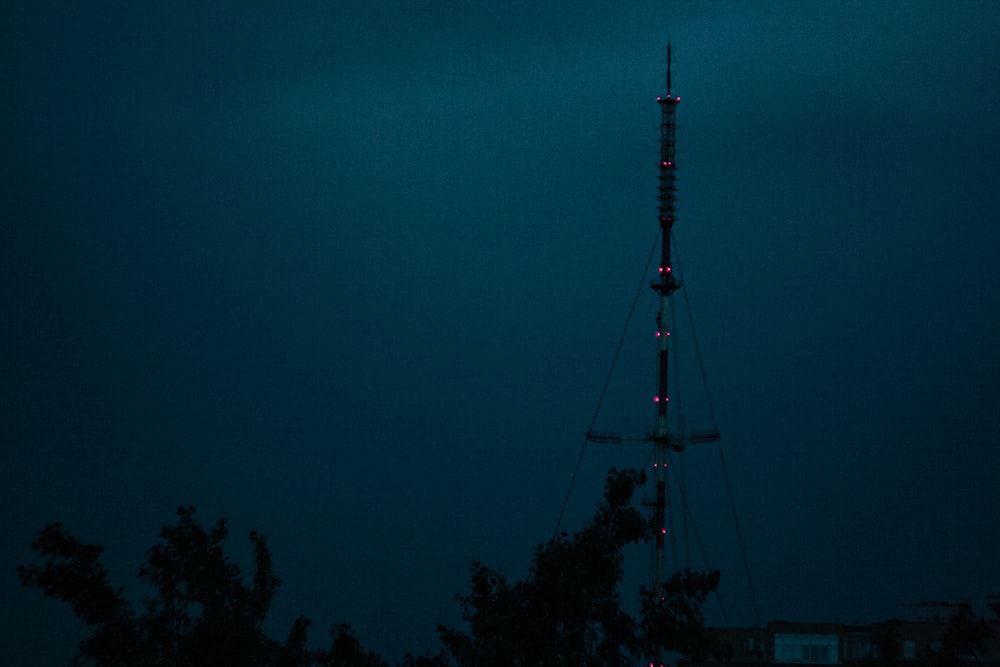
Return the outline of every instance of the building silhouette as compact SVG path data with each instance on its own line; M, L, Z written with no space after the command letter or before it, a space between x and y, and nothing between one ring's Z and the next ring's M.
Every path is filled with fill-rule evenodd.
M1000 667L1000 596L992 596L989 603L996 616L988 620L973 616L970 605L939 602L923 602L905 605L899 618L868 624L773 621L762 627L742 628L732 627L712 629L725 657L701 661L681 661L687 667L717 667L722 663L783 667L793 665L844 665L898 667L929 665L944 667L956 666Z

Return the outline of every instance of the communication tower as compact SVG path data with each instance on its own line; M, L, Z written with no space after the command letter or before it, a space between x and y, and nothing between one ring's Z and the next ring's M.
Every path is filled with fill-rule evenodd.
M669 397L669 370L672 314L672 296L681 286L674 273L671 246L671 234L677 211L676 110L682 98L673 95L671 81L671 46L667 45L666 96L656 97L661 111L660 138L660 158L657 166L658 178L658 215L661 242L659 266L651 287L658 296L659 308L656 318L656 380L657 392L654 397L656 416L652 430L642 435L630 436L591 431L586 434L589 441L608 444L653 443L652 455L654 494L648 505L652 506L654 535L651 583L653 592L661 592L666 580L666 564L665 545L667 533L666 513L668 497L667 489L670 452L682 452L690 444L711 442L719 439L719 433L714 427L709 430L688 432L672 431L668 419Z

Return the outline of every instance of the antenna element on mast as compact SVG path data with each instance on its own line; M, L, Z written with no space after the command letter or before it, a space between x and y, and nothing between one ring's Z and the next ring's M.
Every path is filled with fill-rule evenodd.
M671 85L671 45L668 39L667 52L667 94L669 97L672 86Z

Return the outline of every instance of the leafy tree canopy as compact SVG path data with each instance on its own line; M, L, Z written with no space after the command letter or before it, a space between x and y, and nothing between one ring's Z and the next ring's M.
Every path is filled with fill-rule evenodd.
M949 667L960 664L962 658L982 659L987 653L986 642L993 638L993 630L990 623L984 619L976 617L969 603L963 602L955 613L950 617L942 636L940 649L935 658L934 662L942 667Z
M87 625L94 627L91 636L80 643L74 664L94 664L100 667L146 667L255 666L294 667L313 665L379 667L386 664L373 654L365 652L347 625L333 625L331 648L327 651L307 650L307 634L311 622L303 616L296 619L284 641L272 640L265 635L265 619L281 580L274 574L265 536L254 531L249 537L254 553L254 569L246 582L239 567L225 555L223 546L229 532L223 519L206 531L198 522L194 507L179 507L175 524L162 527L161 542L147 551L145 564L139 569L139 578L157 592L144 599L137 610L120 589L114 589L108 581L108 572L101 562L102 545L82 543L58 523L48 524L31 544L44 563L18 567L18 576L24 586L41 589L45 595L67 602Z
M609 472L603 499L593 519L573 536L563 532L537 548L527 578L512 584L500 573L477 562L471 565L471 593L458 596L469 631L440 626L439 633L448 658L461 667L584 665L630 665L636 658L670 650L704 658L715 646L704 626L701 605L718 584L719 572L695 573L688 571L676 573L661 591L642 590L642 616L637 620L623 609L620 588L626 546L648 539L650 524L632 504L634 492L644 481L644 474L633 470Z
M329 650L308 650L307 637L311 622L300 615L283 641L267 637L264 621L281 582L273 571L265 535L250 532L255 564L247 578L223 551L228 532L223 519L207 530L199 524L193 507L181 507L174 524L162 527L159 543L148 550L138 578L156 592L134 606L122 589L112 587L101 559L102 546L81 542L58 523L47 525L31 545L42 562L17 568L21 583L70 604L78 616L94 630L80 645L74 664L92 664L101 667L295 667L315 665L334 667L389 667L382 658L365 650L346 624L333 625ZM701 659L714 653L715 644L705 628L701 606L718 585L719 572L677 572L660 591L641 590L641 612L636 618L623 608L620 588L626 546L648 539L651 525L632 504L634 492L645 479L640 471L610 471L602 500L593 519L575 534L562 533L536 548L527 578L511 584L501 573L476 562L471 565L471 592L458 596L467 629L438 626L442 649L438 655L404 656L401 667L625 666L638 657L674 652Z

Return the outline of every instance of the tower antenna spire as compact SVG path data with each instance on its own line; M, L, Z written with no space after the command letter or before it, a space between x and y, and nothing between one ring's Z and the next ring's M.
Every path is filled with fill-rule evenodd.
M671 43L668 37L667 54L667 94L669 97L672 88L671 81Z
M682 287L673 270L671 248L672 230L677 210L676 111L681 98L671 94L671 70L672 60L671 45L667 44L667 95L656 98L661 110L660 139L660 157L657 167L658 213L657 217L660 229L660 254L657 274L650 286L658 296L659 308L656 318L656 368L657 392L653 399L655 407L655 425L647 433L636 436L623 436L611 433L588 432L587 437L589 441L613 444L636 442L653 443L653 468L654 498L649 504L653 511L653 560L651 568L651 587L654 594L662 597L667 579L666 569L667 503L667 470L671 452L683 452L688 445L711 442L719 439L719 433L714 427L710 430L684 432L683 423L678 418L675 430L668 421L670 341L672 319L672 294Z

